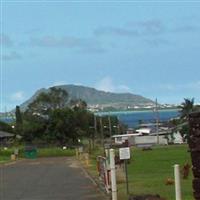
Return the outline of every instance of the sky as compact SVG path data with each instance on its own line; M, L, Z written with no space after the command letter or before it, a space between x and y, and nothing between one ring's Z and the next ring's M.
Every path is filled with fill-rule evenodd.
M200 101L200 1L183 1L179 0L161 1L109 1L63 1L29 1L1 0L1 16L0 20L1 26L0 40L1 52L1 92L1 104L0 111L9 110L20 104L29 98L40 88L46 88L57 85L70 84L83 85L110 92L131 92L154 100L157 98L159 103L181 103L184 98L195 98L196 103Z

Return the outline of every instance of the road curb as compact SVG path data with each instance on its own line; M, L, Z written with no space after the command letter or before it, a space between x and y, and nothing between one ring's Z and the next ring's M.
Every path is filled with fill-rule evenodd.
M97 185L97 187L101 193L105 196L105 200L110 200L111 198L110 194L107 193L104 186L101 184L97 177L93 177L95 176L91 174L85 166L83 166L83 164L78 160L77 160L80 165L80 167L85 174L96 187Z

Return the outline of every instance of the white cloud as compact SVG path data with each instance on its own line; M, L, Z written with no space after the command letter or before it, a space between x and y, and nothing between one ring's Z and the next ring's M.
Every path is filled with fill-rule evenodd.
M113 82L111 78L107 76L108 77L104 77L103 79L96 83L95 87L96 89L108 92L114 92L114 87Z
M18 91L14 93L13 93L10 98L12 102L13 101L21 101L25 100L25 95L23 91Z
M55 86L66 85L68 83L65 81L57 81L53 83L50 87Z
M118 92L116 93L123 92L131 92L131 89L127 86L122 84L118 85L114 83L111 77L107 76L105 77L96 83L95 86L96 89L101 90L107 92Z
M131 90L128 86L124 85L119 85L118 87L117 85L117 90L119 90L119 92L131 92Z

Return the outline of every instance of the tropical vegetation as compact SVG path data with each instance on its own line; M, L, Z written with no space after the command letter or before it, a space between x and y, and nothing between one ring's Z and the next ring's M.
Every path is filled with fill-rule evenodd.
M16 116L15 133L21 136L24 142L41 142L51 144L59 144L57 145L71 144L72 145L77 144L80 139L86 138L90 141L91 145L96 137L97 138L101 136L102 129L103 127L103 137L108 136L109 132L109 123L113 126L118 124L118 119L115 117L111 117L109 122L107 117L99 117L94 115L94 113L88 111L86 102L80 99L70 99L68 93L64 90L60 88L51 87L48 93L42 92L29 104L27 109L23 112L20 111L20 107L16 105ZM111 132L114 133L117 131L116 129Z

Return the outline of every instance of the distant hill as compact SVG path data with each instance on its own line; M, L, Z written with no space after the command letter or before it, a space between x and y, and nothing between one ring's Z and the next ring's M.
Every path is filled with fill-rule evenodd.
M60 86L55 86L56 88L60 88L65 90L68 92L70 99L81 99L87 102L88 105L91 106L97 105L105 107L112 107L119 108L129 106L140 106L151 105L155 103L151 100L142 96L129 93L116 93L101 91L97 90L93 88L83 86L71 85L62 85ZM22 104L20 106L21 110L25 110L27 108L28 104L32 102L41 92L47 92L50 90L48 89L44 89L44 88L37 91L36 92L33 96Z

